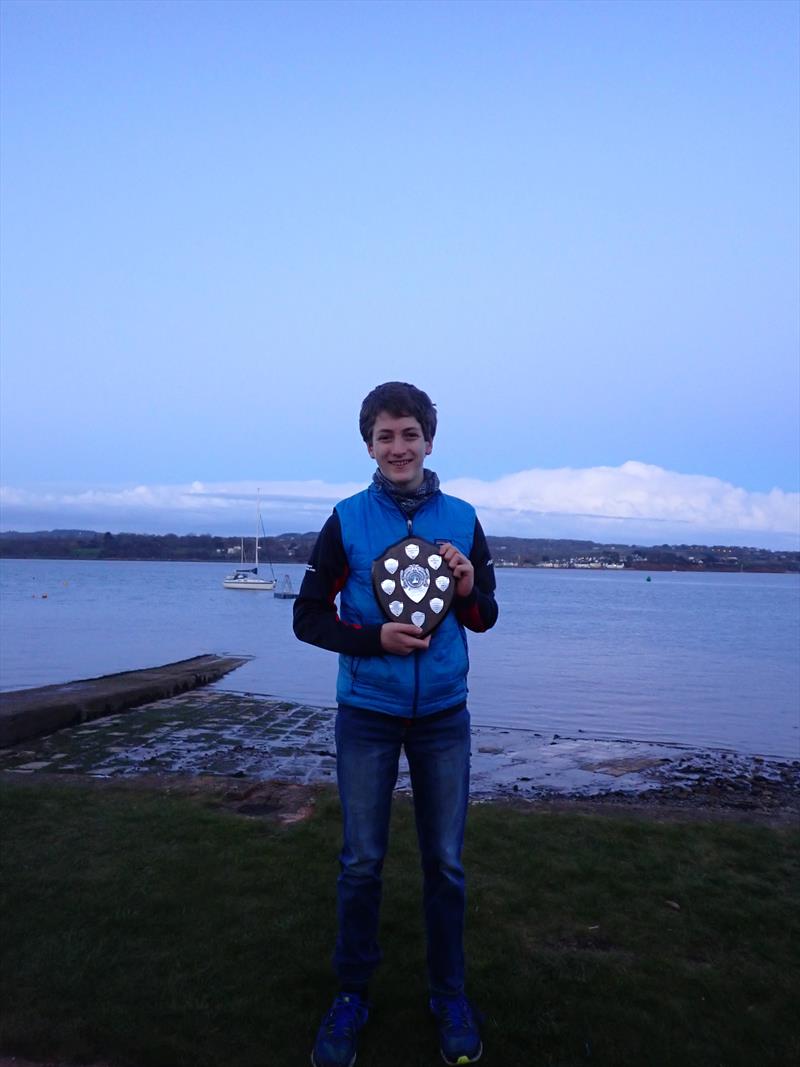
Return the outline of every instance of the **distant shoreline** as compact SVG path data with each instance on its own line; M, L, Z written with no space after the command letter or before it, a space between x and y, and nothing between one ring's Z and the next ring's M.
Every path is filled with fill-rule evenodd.
M638 562L630 564L626 564L622 567L601 568L591 568L571 566L548 567L537 564L524 564L520 565L500 563L495 564L496 569L511 570L523 569L550 570L593 570L670 572L677 571L699 574L708 573L726 573L730 574L751 573L794 574L799 572L794 568L764 565L750 565L743 567L710 564L700 567L687 564L652 563Z
M549 567L530 563L515 564L495 562L495 570L512 571L524 570L551 571L599 571L620 573L625 571L650 572L678 572L700 574L712 573L729 574L799 574L800 569L796 568L764 565L749 565L742 567L719 565L707 565L700 567L685 564L679 565L640 562L619 567L599 568L568 566ZM85 557L66 555L15 555L0 552L0 560L50 561L55 562L119 563L140 562L169 564L180 563L202 563L229 568L234 565L228 560L195 557L165 558L140 556L110 557ZM306 566L307 560L294 559L273 561L273 565L279 568L288 565ZM265 567L262 561L260 568Z
M497 568L599 569L736 573L800 573L800 551L771 550L749 546L703 545L634 545L570 539L521 538L487 535L488 546ZM220 562L232 568L254 558L254 539L206 534L195 535L116 533L85 530L55 530L34 532L0 531L0 558L80 560L113 560L133 562ZM307 564L318 535L314 531L263 536L259 540L259 554L262 565Z

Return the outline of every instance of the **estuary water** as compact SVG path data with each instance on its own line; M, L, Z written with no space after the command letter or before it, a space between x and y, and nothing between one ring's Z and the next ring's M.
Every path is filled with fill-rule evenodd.
M470 636L470 706L475 723L565 736L648 740L792 758L800 758L800 575L654 573L600 571L504 569L497 572L500 620L490 633ZM216 689L267 694L300 702L329 705L334 701L336 656L296 641L291 630L292 601L276 600L271 594L224 590L222 580L231 564L87 561L1 560L0 565L0 688L8 690L69 681L118 671L154 666L208 652L249 654L254 659L215 684ZM288 573L296 591L305 569L299 564L275 568L280 581Z

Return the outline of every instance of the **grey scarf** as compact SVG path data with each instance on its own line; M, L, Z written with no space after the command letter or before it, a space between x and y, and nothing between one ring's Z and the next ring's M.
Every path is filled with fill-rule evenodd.
M378 468L373 475L373 482L376 486L390 495L406 516L412 516L419 507L435 493L439 490L440 483L436 473L427 469L423 469L423 481L417 489L410 492L401 492Z

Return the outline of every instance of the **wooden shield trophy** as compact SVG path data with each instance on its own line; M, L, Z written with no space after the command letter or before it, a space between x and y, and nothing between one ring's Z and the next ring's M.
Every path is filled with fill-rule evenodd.
M412 536L390 546L372 564L372 577L376 597L388 620L412 624L421 628L423 637L432 632L446 615L451 606L455 592L455 579L449 567L442 558L437 546L421 538Z

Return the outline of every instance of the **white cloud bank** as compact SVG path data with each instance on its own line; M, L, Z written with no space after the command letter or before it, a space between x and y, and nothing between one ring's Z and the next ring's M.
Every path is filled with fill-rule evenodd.
M463 478L448 483L448 490L471 501L486 517L488 526L513 533L508 524L526 526L540 517L576 520L584 530L590 528L623 539L629 530L645 528L660 540L696 540L697 532L757 535L785 538L787 548L800 542L800 494L774 489L767 493L751 492L710 476L684 474L630 460L618 467L598 467L583 469L528 470L505 476L492 483ZM669 539L661 536L666 528L674 533Z
M684 474L631 460L617 467L520 471L493 481L458 479L443 483L443 488L474 503L487 533L537 537L575 537L629 543L726 543L797 549L800 544L800 494L774 489L767 493L750 492L710 476ZM68 490L61 488L0 488L0 521L3 529L81 528L116 531L247 533L253 528L256 491L260 488L264 521L269 533L317 530L337 500L361 489L364 483L329 484L318 481L221 483Z

